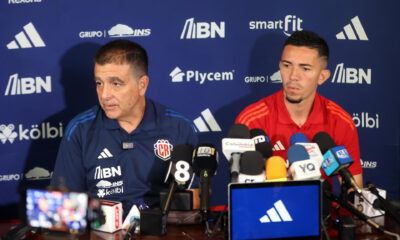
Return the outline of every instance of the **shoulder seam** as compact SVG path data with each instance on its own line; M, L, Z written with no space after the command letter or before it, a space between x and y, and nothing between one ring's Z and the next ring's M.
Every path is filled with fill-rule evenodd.
M267 115L269 114L269 110L268 106L264 103L259 103L261 104L256 104L256 106L249 108L251 109L246 110L239 115L237 123L238 122L244 124L248 126L251 122L257 119Z
M348 114L347 112L343 110L340 106L330 101L327 105L327 109L334 115L335 115L349 124L350 127L353 131L355 128L355 126L352 118Z
M65 131L67 138L68 141L70 141L71 136L74 131L78 125L87 121L95 118L96 115L94 113L92 109L90 109L80 114L73 119L69 124L66 131Z

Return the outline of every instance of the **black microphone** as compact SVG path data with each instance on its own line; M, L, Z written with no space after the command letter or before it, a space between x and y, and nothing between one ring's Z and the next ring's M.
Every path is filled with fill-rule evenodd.
M255 128L250 130L250 138L254 141L255 145L256 151L260 152L264 158L265 159L267 159L273 155L273 153L270 141L264 130L263 130L259 128Z
M193 176L193 171L191 165L191 160L193 151L193 147L183 144L175 146L171 154L171 160L168 172L170 174L166 174L173 176L174 180L171 181L169 190L168 192L166 201L163 207L163 214L165 214L169 211L171 203L172 198L178 185L179 186L184 186Z
M238 182L240 183L257 182L264 182L266 178L265 173L265 160L262 155L259 151L250 151L243 153L240 159L240 172L238 178Z
M236 182L240 171L240 166L239 162L242 153L248 151L254 151L255 149L254 141L250 137L250 132L247 126L242 124L234 124L230 130L227 138L222 139L222 150L226 158L229 159L231 175L231 182Z
M200 208L201 212L206 213L209 211L210 207L211 185L211 177L215 174L218 164L218 154L216 149L212 143L201 143L194 149L193 156L193 169L196 175L200 177L200 187L199 191L200 201Z
M400 208L399 207L399 203L395 201L383 198L379 193L375 186L371 183L367 182L367 187L370 191L372 193L378 198L374 201L373 206L375 208L383 209L386 212L392 215L397 222L400 223L400 216L398 212ZM397 209L396 207L397 204Z
M321 151L324 155L324 159L321 166L327 176L333 176L339 174L343 179L345 183L348 187L352 187L359 194L361 194L361 188L357 184L351 173L347 169L353 162L353 160L343 145L337 146L334 141L328 133L324 132L319 132L313 137L313 142L317 143Z

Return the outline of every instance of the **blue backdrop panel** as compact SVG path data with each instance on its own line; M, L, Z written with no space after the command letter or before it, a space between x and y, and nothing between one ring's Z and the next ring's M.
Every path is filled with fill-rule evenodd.
M221 151L221 139L226 136L237 115L245 106L279 90L281 86L278 65L284 40L294 31L304 29L315 31L326 39L331 49L329 67L332 77L318 89L322 95L335 101L352 115L359 132L361 154L365 181L370 181L387 190L389 196L399 199L400 195L400 143L399 112L400 98L396 91L400 86L396 74L399 53L396 11L400 6L400 2L393 0L384 2L346 1L324 2L311 0L291 1L203 1L199 2L175 1L134 1L122 0L113 2L102 0L72 1L47 0L7 0L0 3L0 100L3 109L0 118L0 185L3 196L0 200L1 219L16 218L20 194L26 187L43 187L47 185L52 173L59 143L67 124L73 116L97 103L93 74L92 56L101 45L116 38L125 38L138 42L148 50L150 83L147 96L174 108L191 120L197 129L200 140L215 143L220 153L220 161L216 176L212 179L213 185L212 205L218 205L227 203L226 191L229 180L229 166Z

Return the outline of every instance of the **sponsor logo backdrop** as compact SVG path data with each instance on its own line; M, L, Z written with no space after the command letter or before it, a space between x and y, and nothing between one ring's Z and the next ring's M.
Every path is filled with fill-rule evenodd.
M124 38L139 42L148 50L150 65L150 83L148 96L179 111L192 121L201 141L211 141L219 148L220 158L217 174L212 180L213 186L212 205L218 205L227 203L226 191L229 180L228 164L221 151L221 139L226 136L237 115L245 106L281 89L281 80L278 67L282 43L293 31L305 29L313 30L325 38L330 46L331 54L329 68L332 72L331 79L319 88L321 94L337 102L353 117L359 132L364 178L387 190L389 196L399 199L400 193L399 107L400 95L396 92L400 87L397 74L399 50L397 40L400 36L397 27L396 9L400 7L399 1L372 2L339 0L331 3L315 1L216 1L207 0L198 2L176 1L149 1L135 2L124 0L113 2L102 0L72 1L29 0L8 0L0 2L0 63L0 101L2 109L0 116L0 189L3 194L0 203L1 219L17 217L17 205L20 199L19 193L27 187L43 187L48 184L52 173L59 143L68 122L75 115L96 104L92 57L100 45L117 38Z

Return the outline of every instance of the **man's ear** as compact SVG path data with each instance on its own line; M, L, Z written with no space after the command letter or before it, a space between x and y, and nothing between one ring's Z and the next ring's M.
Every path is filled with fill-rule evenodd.
M144 96L146 92L149 82L149 77L147 75L143 75L143 76L139 78L138 82L139 94L142 96Z
M318 81L318 85L321 85L330 77L331 73L329 69L323 69L320 74L319 77Z

